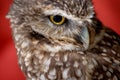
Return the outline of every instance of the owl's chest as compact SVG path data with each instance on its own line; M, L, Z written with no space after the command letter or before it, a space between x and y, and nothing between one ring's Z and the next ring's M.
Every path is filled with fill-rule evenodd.
M59 52L54 53L44 52L44 51L40 53L37 53L37 50L36 53L26 54L27 55L23 58L22 56L19 56L19 60L21 67L24 72L26 72L26 77L27 75L28 79L35 78L35 80L52 80L56 79L59 80L77 80L81 79L86 80L90 79L90 74L92 74L95 66L97 65L97 63L95 59L91 57L86 57L84 52L69 51Z

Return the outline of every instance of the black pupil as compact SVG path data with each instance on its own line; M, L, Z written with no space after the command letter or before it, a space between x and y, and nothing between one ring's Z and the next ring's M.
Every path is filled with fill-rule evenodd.
M53 17L53 20L56 22L61 22L62 20L62 16L57 15Z

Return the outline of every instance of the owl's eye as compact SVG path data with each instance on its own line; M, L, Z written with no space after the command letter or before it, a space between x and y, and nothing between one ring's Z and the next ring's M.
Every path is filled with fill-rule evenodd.
M49 16L50 21L54 24L57 25L61 25L65 23L66 19L65 17L58 15L54 15L56 16L50 15L52 16Z

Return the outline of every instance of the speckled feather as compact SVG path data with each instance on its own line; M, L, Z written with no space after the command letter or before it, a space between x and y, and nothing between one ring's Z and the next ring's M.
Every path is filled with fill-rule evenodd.
M120 36L109 28L103 26L101 22L96 18L92 2L91 0L14 0L14 2L7 16L10 20L11 24L11 27L13 31L13 35L15 43L15 46L17 50L18 60L20 66L25 75L27 80L120 80ZM60 26L57 26L51 23L47 16L49 15L59 15L63 16L68 19L67 23Z

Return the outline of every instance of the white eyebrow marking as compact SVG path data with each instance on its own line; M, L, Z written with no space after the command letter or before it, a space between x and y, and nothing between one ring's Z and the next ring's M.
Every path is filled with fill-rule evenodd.
M69 14L66 12L62 10L58 9L53 9L55 10L48 10L44 11L44 14L47 15L60 15L66 17L68 19L77 20L81 20L81 19L76 17L73 15Z

